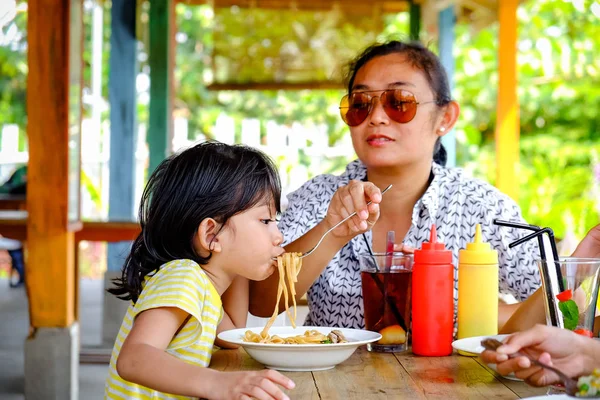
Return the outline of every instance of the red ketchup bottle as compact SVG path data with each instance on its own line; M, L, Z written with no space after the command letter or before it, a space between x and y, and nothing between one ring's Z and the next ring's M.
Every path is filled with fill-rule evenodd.
M452 251L445 249L444 243L437 242L436 225L432 225L429 242L424 242L421 249L415 250L412 283L412 350L414 354L422 356L446 356L452 354L454 303L453 299L454 269L452 262Z

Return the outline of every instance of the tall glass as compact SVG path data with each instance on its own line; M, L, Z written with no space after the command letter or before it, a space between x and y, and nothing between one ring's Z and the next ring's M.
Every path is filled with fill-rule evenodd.
M367 345L368 351L391 352L401 352L407 349L411 319L411 299L412 269L413 259L412 255L398 252L388 254L384 253L366 254L359 255L361 274L364 314L366 329L382 334L382 340Z
M547 320L551 321L551 313L557 314L562 318L564 328L583 334L590 335L593 330L596 306L598 295L598 288L600 272L600 259L592 258L582 258L564 257L557 262L538 260L544 293ZM560 268L564 289L562 295L558 287L556 273L556 267Z
M538 265L542 279L542 285L544 292L545 307L548 324L560 326L586 336L592 337L596 308L598 297L600 269L600 259L592 258L581 258L565 257L556 262L552 260L548 261L538 260ZM564 388L560 384L549 387L548 394L564 393ZM560 268L564 290L560 291L558 284L557 268Z

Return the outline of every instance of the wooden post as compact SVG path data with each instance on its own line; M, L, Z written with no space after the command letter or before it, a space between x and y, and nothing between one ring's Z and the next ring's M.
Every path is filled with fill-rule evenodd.
M150 0L149 20L150 40L149 62L150 66L150 91L149 124L147 139L149 150L149 175L160 164L167 155L168 148L169 130L171 126L171 111L172 103L170 85L172 78L172 69L169 65L172 60L170 53L175 50L170 48L172 29L172 25L174 9L174 0Z
M517 94L517 43L518 31L517 14L518 0L502 0L498 6L500 31L499 36L499 58L498 69L499 73L498 86L497 119L495 135L496 141L496 186L515 200L518 198L518 177L517 170L519 162L519 143L520 127L519 104Z
M421 18L421 8L420 4L416 4L414 0L411 0L409 5L410 29L410 39L416 41L420 40Z
M454 59L453 55L455 19L456 19L453 5L439 12L438 21L439 30L438 37L440 58L441 62L445 69L447 74L450 88L453 90L454 84ZM447 166L452 167L456 166L456 135L454 129L445 135L442 140L447 152Z
M29 0L28 5L28 65L27 98L29 155L27 197L28 218L27 223L28 256L26 282L29 304L31 330L25 346L25 394L27 399L44 399L51 398L77 399L78 328L76 321L76 274L74 262L74 227L78 227L79 209L80 150L82 46L82 2L78 0Z
M70 230L70 222L69 176L80 175L68 164L74 159L70 149L70 129L79 131L80 115L77 110L80 106L80 84L72 88L73 80L81 78L81 54L82 12L81 3L73 1L31 0L28 4L28 61L29 69L27 85L28 94L27 98L29 155L27 196L28 222L28 255L27 286L30 302L32 327L66 327L74 322L74 289L73 234ZM70 56L72 52L77 59L74 63Z
M136 19L136 2L129 0L113 0L111 10L111 42L109 88L111 131L110 150L109 221L132 221L136 220L135 203L135 188L137 133L136 116L137 112L136 95L137 54ZM127 309L128 303L117 298L104 290L102 331L103 345L111 349ZM131 242L108 243L107 260L107 270L105 274L104 285L105 289L112 287L112 279L122 276L120 272L131 247Z

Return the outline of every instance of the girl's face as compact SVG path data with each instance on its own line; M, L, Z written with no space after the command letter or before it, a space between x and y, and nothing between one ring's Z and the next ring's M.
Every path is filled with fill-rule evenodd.
M406 166L422 162L432 162L434 144L441 133L435 130L437 105L432 102L435 98L424 74L419 70L414 68L402 54L391 54L373 58L357 71L353 85L352 92L365 91L375 91L368 93L375 97L372 111L360 125L350 128L354 148L361 161L369 168L384 168ZM415 117L409 123L398 123L391 119L384 110L378 98L387 89L401 89L411 92L419 103L427 103L418 105Z
M282 235L277 226L275 219L276 212L273 204L268 205L262 204L236 215L229 220L227 225L219 235L219 241L222 247L220 257L223 261L225 266L232 272L252 280L260 281L269 277L276 270L276 262L272 259L283 253L284 249L280 246L283 239Z

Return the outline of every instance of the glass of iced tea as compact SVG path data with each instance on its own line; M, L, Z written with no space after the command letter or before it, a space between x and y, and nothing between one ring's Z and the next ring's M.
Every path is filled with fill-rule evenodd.
M390 352L401 352L407 349L411 319L411 293L413 256L400 252L388 253L360 254L359 259L361 274L365 326L367 330L378 332L382 335L382 339L377 342L367 345L369 351Z

